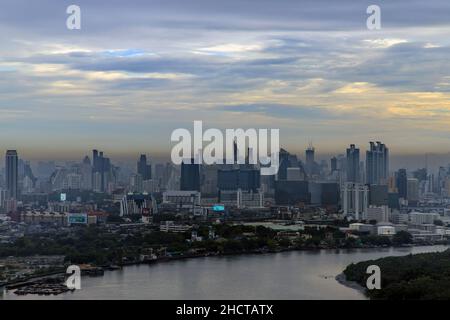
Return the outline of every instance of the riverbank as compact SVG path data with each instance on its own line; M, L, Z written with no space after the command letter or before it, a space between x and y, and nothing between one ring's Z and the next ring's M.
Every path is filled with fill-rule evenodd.
M354 281L348 281L344 273L342 272L335 277L336 281L342 285L352 289L356 290L360 292L366 296L366 288L365 288L358 283Z
M137 267L141 265L159 265L167 262L184 261L195 261L201 258L237 258L242 259L254 257L277 256L275 254L295 252L305 256L306 262L310 259L316 256L326 255L341 256L346 257L354 254L363 253L371 259L372 253L377 256L380 252L384 257L385 253L392 252L392 253L401 252L405 255L412 252L419 252L433 250L443 250L444 246L438 245L436 246L420 246L384 247L346 248L323 249L315 248L286 248L275 250L255 250L246 252L224 253L203 253L179 255L171 257L167 256L145 261L136 261L124 263L121 267L106 265L100 267L105 271L123 270L130 267ZM331 279L336 282L339 286L344 286L352 290L356 290L359 295L364 295L364 288L346 280L344 275L340 275L348 264L344 264L337 270L322 272L332 276L323 279ZM104 272L104 275L96 278L107 279L111 277L117 277L117 273L113 272ZM349 264L355 262L364 261L357 258L356 260L350 260ZM8 287L11 293L21 285L14 287L16 288ZM85 277L83 273L83 282L92 280L85 279L90 277ZM33 280L41 279L46 276L41 275ZM30 284L31 277L26 284ZM280 259L277 257L272 260ZM225 260L216 260L220 262ZM64 275L64 272L59 273ZM267 261L265 257L263 260Z
M276 300L367 300L366 296L359 291L341 284L335 279L349 264L392 256L399 256L427 252L438 252L446 250L449 246L422 246L410 248L390 248L335 250L305 250L289 251L271 254L212 256L194 259L170 260L165 263L156 263L149 266L142 264L125 266L116 272L105 272L103 277L82 277L81 289L55 296L35 295L17 296L11 291L5 292L0 299L9 300L98 300L183 300L187 299L196 300L220 299L225 300L259 300L263 299Z

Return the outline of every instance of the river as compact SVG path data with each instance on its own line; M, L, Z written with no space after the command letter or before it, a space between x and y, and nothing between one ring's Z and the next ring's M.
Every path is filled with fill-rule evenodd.
M366 299L360 291L344 286L336 281L335 277L343 271L348 264L388 256L397 256L425 252L444 251L448 246L422 246L424 247L398 248L306 251L295 251L270 254L196 258L146 265L129 266L117 271L106 271L103 277L82 277L82 289L57 296L39 296L35 295L17 296L11 290L0 294L0 299L10 300L27 299L180 299L222 299L226 300L235 299L239 300L252 299L342 299L349 300Z

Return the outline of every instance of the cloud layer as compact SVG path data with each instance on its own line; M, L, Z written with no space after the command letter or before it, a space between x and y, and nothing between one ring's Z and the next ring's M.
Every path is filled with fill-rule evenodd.
M450 36L450 2L442 0L428 1L377 1L382 11L382 30L370 31L366 27L368 1L231 0L227 1L196 0L120 1L76 1L82 12L82 30L67 30L65 26L67 1L20 1L2 0L0 15L0 91L0 122L2 137L0 148L19 148L34 154L76 153L95 147L119 153L143 151L167 152L170 148L170 131L180 127L192 127L192 120L204 120L205 126L222 128L247 127L281 128L282 144L295 151L302 150L311 139L323 152L337 152L353 142L366 147L368 140L382 140L398 153L448 151L450 132Z

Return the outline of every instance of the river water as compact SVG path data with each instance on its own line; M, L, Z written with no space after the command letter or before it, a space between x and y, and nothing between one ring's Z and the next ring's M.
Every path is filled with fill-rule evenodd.
M423 246L425 247L369 249L305 251L296 251L271 254L197 258L146 265L127 266L123 270L113 271L106 271L104 277L82 277L82 289L57 296L39 296L35 295L17 296L11 291L0 293L0 299L151 299L235 299L239 300L252 299L299 299L303 300L314 299L366 299L360 291L344 286L336 281L335 277L343 271L348 264L388 256L399 256L414 253L442 251L448 248L447 246Z

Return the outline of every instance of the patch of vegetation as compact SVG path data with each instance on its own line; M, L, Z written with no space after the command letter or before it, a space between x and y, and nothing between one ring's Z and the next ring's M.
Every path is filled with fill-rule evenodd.
M381 290L367 290L367 295L372 299L395 300L445 300L450 299L450 249L440 253L427 253L397 257L390 257L367 261L349 265L344 271L347 280L356 282L365 287L367 279L370 275L366 273L368 265L376 265L380 267L381 271Z

